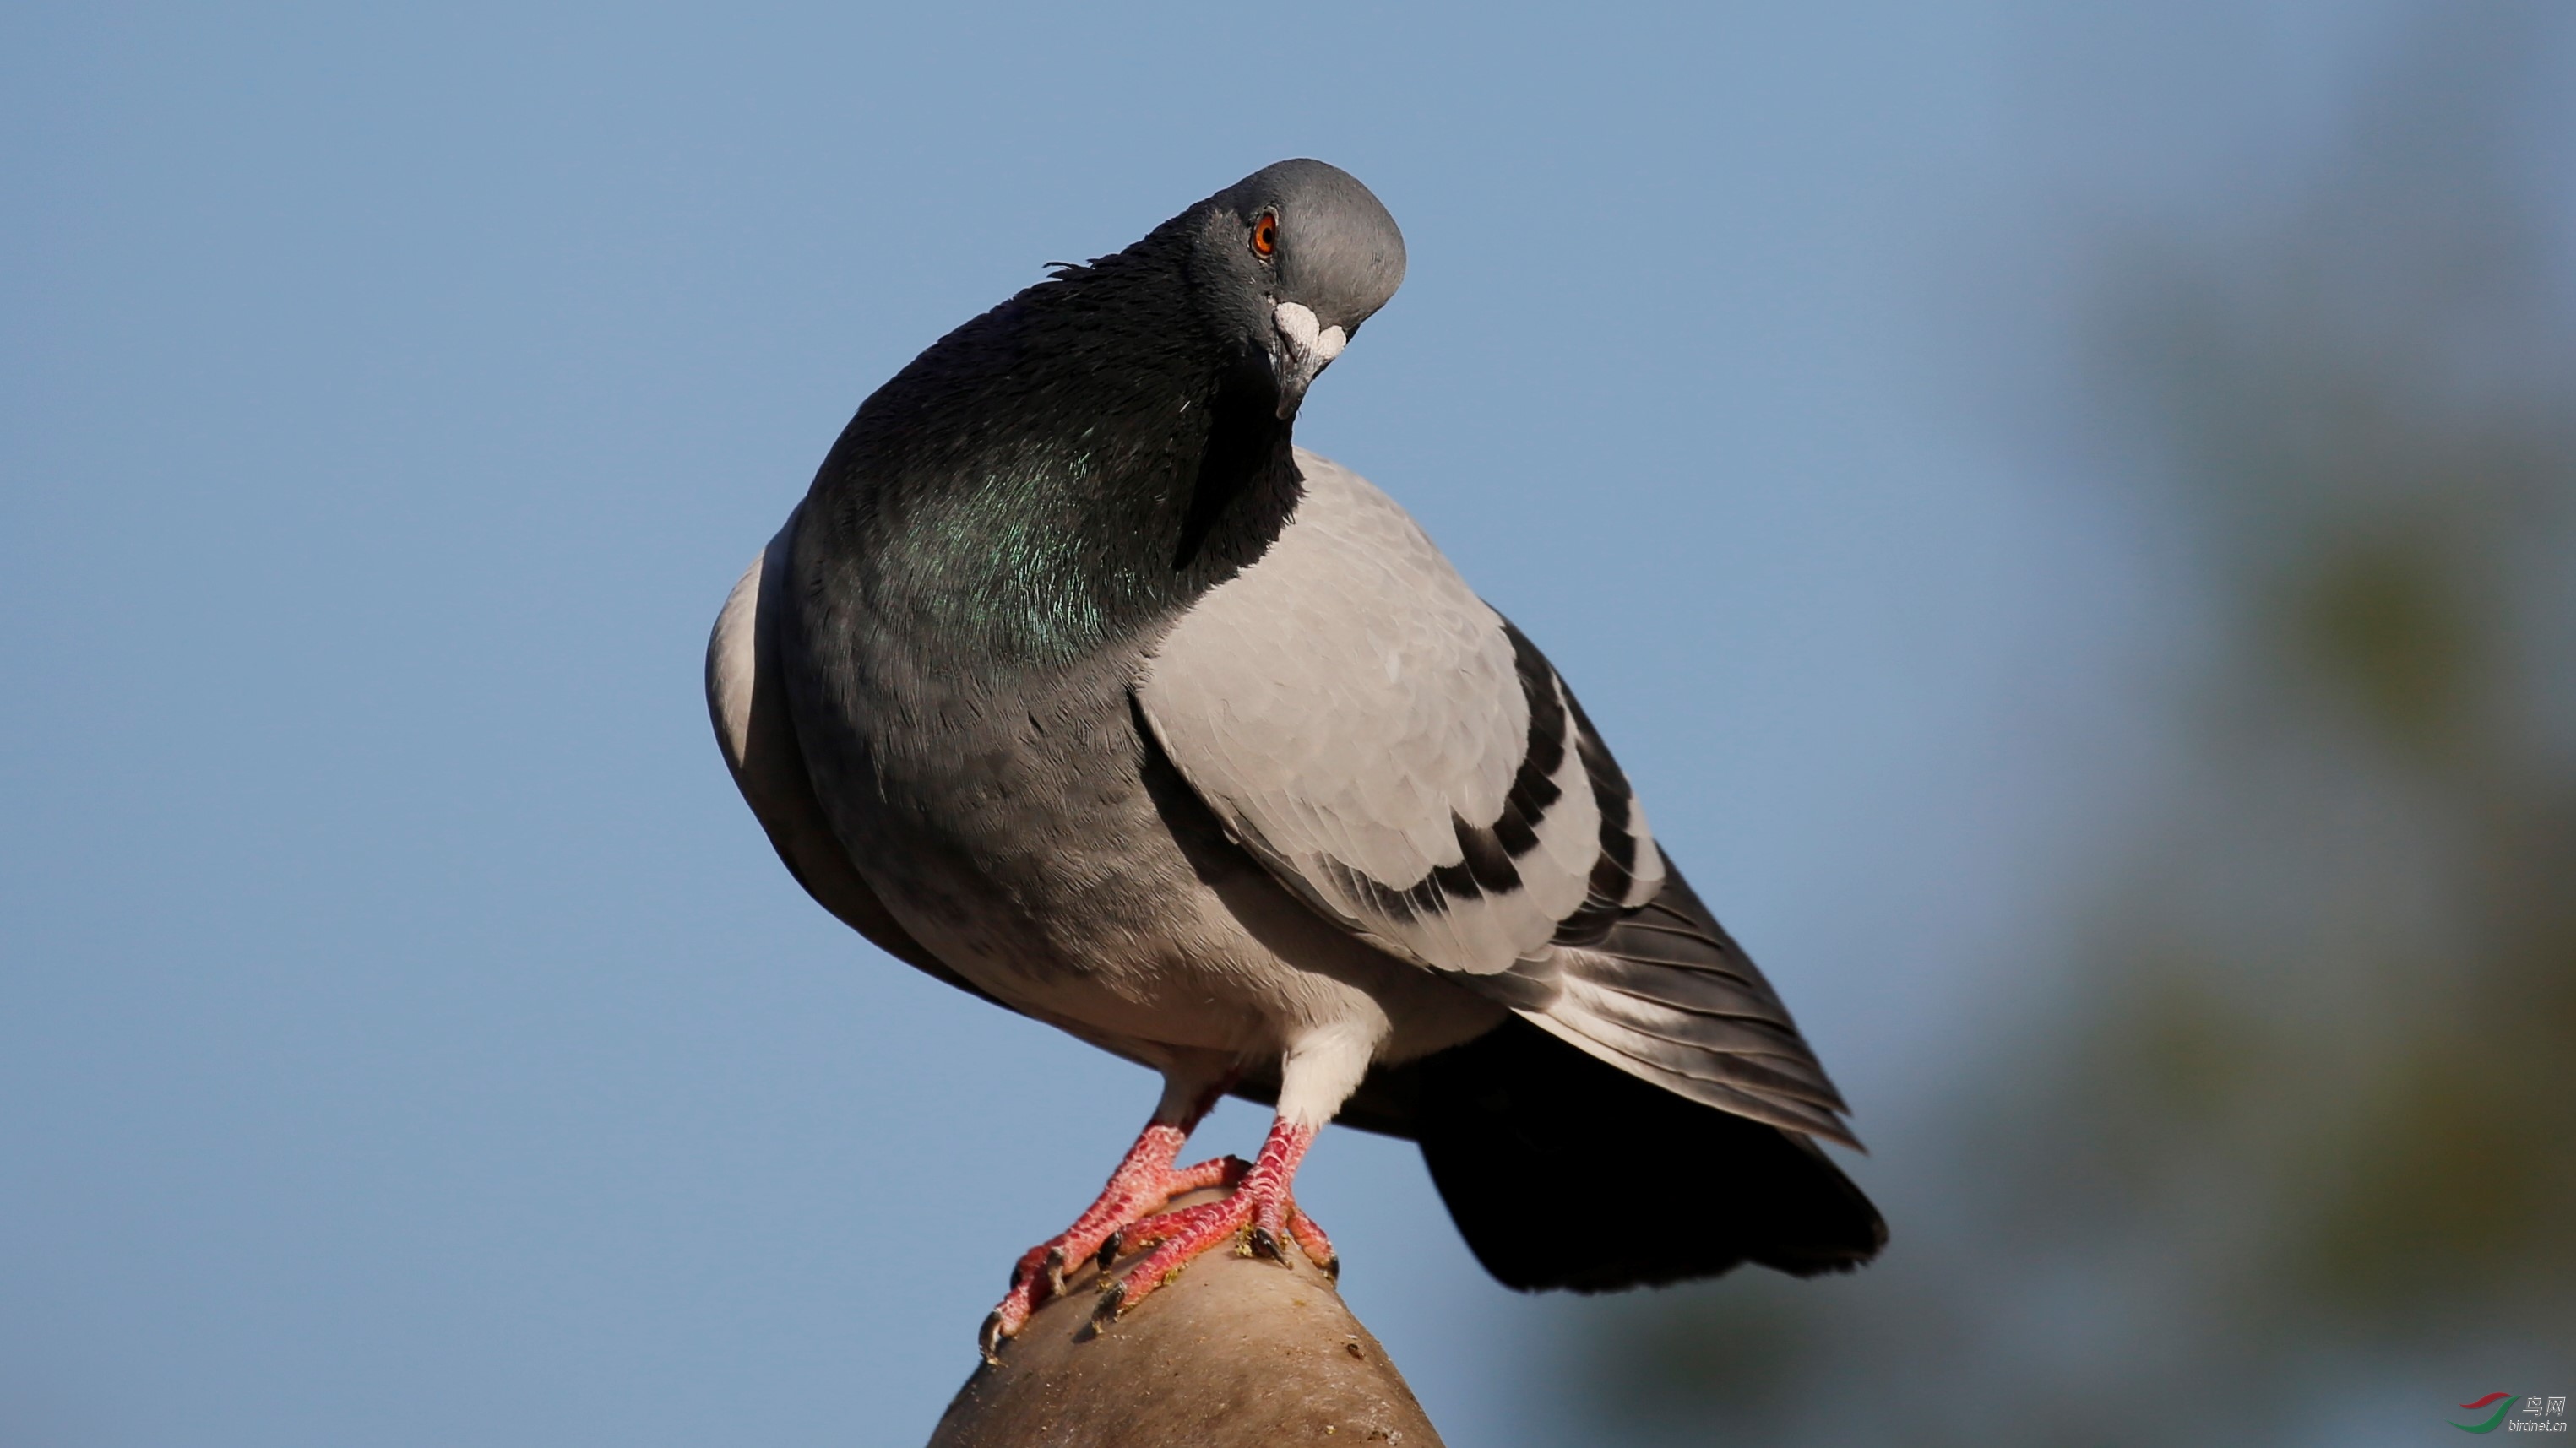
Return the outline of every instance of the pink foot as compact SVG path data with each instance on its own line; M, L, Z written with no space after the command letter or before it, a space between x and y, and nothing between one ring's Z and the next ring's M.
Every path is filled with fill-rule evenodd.
M1315 1128L1275 1122L1256 1160L1227 1196L1217 1201L1142 1218L1103 1241L1103 1263L1127 1246L1152 1245L1156 1248L1121 1281L1105 1280L1093 1320L1104 1325L1129 1311L1181 1272L1198 1255L1242 1236L1250 1253L1275 1259L1283 1255L1283 1242L1293 1239L1307 1257L1327 1273L1338 1273L1338 1261L1323 1230L1295 1206L1290 1188L1296 1168L1315 1136Z
M1288 1224L1292 1237L1309 1260L1329 1276L1337 1279L1340 1268L1337 1254L1324 1230L1294 1204L1293 1197L1289 1204Z
M1188 1134L1186 1127L1155 1123L1142 1132L1093 1204L1063 1233L1028 1250L1013 1267L1008 1294L985 1320L978 1343L986 1359L996 1361L1000 1342L1018 1332L1041 1303L1063 1292L1066 1267L1096 1253L1118 1230L1160 1208L1174 1196L1207 1187L1230 1186L1243 1178L1248 1166L1238 1158L1224 1156L1181 1169L1172 1166Z

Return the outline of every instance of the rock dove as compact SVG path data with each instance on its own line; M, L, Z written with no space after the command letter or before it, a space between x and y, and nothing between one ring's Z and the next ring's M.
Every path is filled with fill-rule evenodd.
M708 700L731 772L790 872L818 902L888 953L953 984L1161 1073L1161 1103L1095 1203L1064 1233L1022 1255L981 1339L992 1355L1082 1258L1151 1249L1121 1281L1105 1272L1097 1316L1112 1320L1220 1242L1336 1264L1328 1238L1295 1204L1293 1176L1320 1127L1333 1120L1414 1140L1473 1254L1511 1287L1604 1290L1718 1274L1746 1260L1803 1276L1867 1262L1886 1240L1878 1212L1813 1139L1853 1145L1844 1104L1773 989L1664 857L1625 776L1562 678L1526 636L1477 597L1406 512L1365 479L1292 443L1300 400L1405 275L1403 238L1375 195L1334 166L1298 159L1267 167L1178 214L1129 248L1045 279L941 338L859 406L796 509L730 594L709 645ZM1226 1092L1277 1107L1257 1157L1175 1165L1191 1129ZM1173 1196L1223 1187L1214 1202L1165 1212Z

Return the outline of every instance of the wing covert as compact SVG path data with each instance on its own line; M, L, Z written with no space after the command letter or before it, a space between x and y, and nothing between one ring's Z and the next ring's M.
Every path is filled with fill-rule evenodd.
M1542 654L1471 591L1403 509L1355 474L1300 450L1307 491L1294 520L1261 559L1205 596L1161 641L1135 694L1156 741L1238 840L1308 903L1389 951L1436 969L1493 977L1563 941L1596 937L1619 915L1653 897L1663 866L1625 779Z

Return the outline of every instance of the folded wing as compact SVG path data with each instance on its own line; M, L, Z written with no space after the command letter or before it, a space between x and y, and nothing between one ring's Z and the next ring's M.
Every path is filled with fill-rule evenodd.
M1621 780L1606 792L1589 776L1564 688L1539 654L1471 591L1405 513L1355 474L1301 451L1308 490L1295 519L1259 562L1206 596L1163 640L1136 695L1160 745L1241 842L1318 909L1392 953L1438 970L1491 977L1545 951L1566 921L1650 899L1662 865Z
M1161 748L1242 846L1311 906L1381 948L1501 1000L1558 1039L1686 1098L1764 1122L1848 1142L1841 1102L1772 989L1666 866L1626 778L1554 669L1527 639L1476 596L1403 509L1354 473L1300 450L1307 491L1294 520L1263 558L1201 600L1162 640L1135 692L1139 710Z

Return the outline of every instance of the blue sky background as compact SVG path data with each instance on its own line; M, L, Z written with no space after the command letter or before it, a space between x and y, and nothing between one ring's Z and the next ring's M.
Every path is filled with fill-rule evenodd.
M1394 492L1580 687L1694 882L1778 980L1885 1156L1991 1034L2049 1009L2026 966L2100 859L2090 821L2154 784L2165 741L2139 703L2188 654L2197 616L2135 495L2088 481L2059 393L2088 242L2139 213L2226 224L2275 160L2322 144L2340 98L2403 34L2381 5L2139 6L2078 20L2019 4L1545 10L1511 7L446 7L26 5L0 19L0 759L0 1441L31 1445L913 1443L929 1431L1013 1256L1080 1208L1153 1101L1144 1073L887 962L802 898L735 797L707 733L697 670L707 624L861 397L934 337L1065 260L1103 253L1262 163L1304 153L1350 168L1407 230L1407 286L1312 397L1299 437ZM1530 1441L1528 1363L1586 1318L1490 1284L1457 1242L1410 1146L1335 1132L1300 1181L1347 1256L1346 1290L1456 1444ZM1260 1118L1235 1105L1207 1133L1240 1151Z

